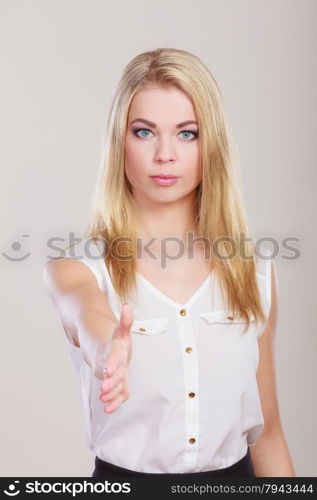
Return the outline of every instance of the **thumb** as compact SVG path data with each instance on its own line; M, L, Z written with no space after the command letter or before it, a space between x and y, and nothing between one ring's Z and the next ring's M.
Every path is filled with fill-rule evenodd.
M119 328L123 334L129 334L133 321L133 313L131 308L129 304L125 302L122 306L119 323Z

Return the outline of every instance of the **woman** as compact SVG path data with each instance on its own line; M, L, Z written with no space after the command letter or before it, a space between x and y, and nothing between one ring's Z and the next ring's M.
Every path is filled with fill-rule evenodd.
M47 288L59 312L79 377L87 442L96 457L93 477L166 475L182 477L213 476L295 476L279 414L274 362L274 342L277 319L277 288L275 267L266 253L262 259L257 255L248 229L233 170L232 154L220 91L208 68L194 55L182 50L163 48L139 54L125 68L114 99L109 117L105 164L98 186L94 211L89 228L80 244L67 250L62 259L51 261L46 265L44 277Z

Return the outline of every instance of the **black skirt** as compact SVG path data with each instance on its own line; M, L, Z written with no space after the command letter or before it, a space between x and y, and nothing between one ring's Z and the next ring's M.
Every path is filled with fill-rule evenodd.
M184 478L188 478L193 479L197 477L220 477L224 476L249 477L255 477L250 452L248 447L247 454L237 462L226 468L209 471L190 473L145 473L126 469L104 461L96 456L95 459L95 468L91 477L103 478L114 477L119 477L123 476L128 477L159 477Z

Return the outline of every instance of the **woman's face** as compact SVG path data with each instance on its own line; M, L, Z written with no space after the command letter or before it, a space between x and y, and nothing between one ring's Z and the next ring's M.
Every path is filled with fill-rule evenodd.
M128 179L132 186L132 190L135 198L142 203L156 202L160 203L173 202L189 197L195 198L195 189L201 181L200 162L200 155L197 119L192 101L184 92L171 85L148 84L133 97L129 110L126 136L125 141L125 171ZM160 176L159 175L170 174L177 177L177 181L167 184L163 181L154 180L152 176Z

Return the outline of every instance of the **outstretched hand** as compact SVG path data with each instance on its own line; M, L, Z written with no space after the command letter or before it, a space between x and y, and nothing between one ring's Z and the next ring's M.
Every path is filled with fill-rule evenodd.
M105 364L104 377L100 388L101 392L99 399L107 404L103 410L107 413L111 413L117 410L121 403L128 399L129 395L128 374L128 366L132 353L132 342L130 330L133 322L133 314L129 304L123 304L121 311L119 322L115 328L110 344L108 353Z

